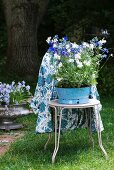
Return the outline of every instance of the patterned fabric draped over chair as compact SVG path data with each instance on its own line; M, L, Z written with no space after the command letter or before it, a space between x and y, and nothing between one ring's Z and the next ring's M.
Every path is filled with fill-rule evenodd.
M34 96L31 102L31 106L35 114L38 114L36 126L36 133L43 133L50 132L54 131L53 122L53 118L51 113L51 109L49 108L48 103L50 100L55 99L57 98L57 94L55 88L55 83L51 76L55 71L55 63L53 60L53 56L48 55L48 53L46 53L43 58L40 68L38 78L38 82L36 87ZM81 127L87 127L88 125L87 121L86 123L85 113L88 112L88 115L91 114L91 122L89 122L89 125L92 131L96 131L97 130L96 125L97 120L95 118L94 110L91 108L87 108L89 109L65 109L63 114L62 117L62 125L61 130L65 130L70 129L72 130ZM97 91L96 86L92 86L91 89L90 93L90 97L96 99L96 98L99 99L99 96ZM100 127L102 132L103 128L102 120L99 122L101 123ZM101 103L99 106L101 110Z

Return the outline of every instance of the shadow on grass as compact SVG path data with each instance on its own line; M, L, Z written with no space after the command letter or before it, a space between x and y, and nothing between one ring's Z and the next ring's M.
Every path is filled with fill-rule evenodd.
M13 157L16 157L24 159L26 158L29 161L36 162L40 164L41 162L44 164L51 163L51 160L52 154L54 150L54 134L52 140L49 144L46 150L44 150L44 146L48 137L48 134L36 134L32 132L26 132L26 135L22 138L13 144L9 152L9 154L13 155ZM59 162L62 158L63 162L65 161L72 162L72 160L78 161L81 155L81 153L86 154L87 154L92 150L92 146L88 144L88 138L86 134L85 132L85 134L81 136L80 134L76 132L69 132L64 135L61 136L60 145L60 147L57 155L57 159ZM95 151L96 149L98 147L95 147ZM7 157L7 155L4 156ZM80 137L78 136L80 135Z

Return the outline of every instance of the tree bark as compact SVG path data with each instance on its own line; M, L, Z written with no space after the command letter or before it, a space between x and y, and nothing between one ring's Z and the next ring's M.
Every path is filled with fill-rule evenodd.
M8 41L7 62L7 68L9 72L15 74L19 76L26 77L26 79L30 79L37 75L38 71L39 63L38 53L37 42L37 33L38 27L45 12L46 7L48 4L48 0L41 0L43 1L35 0L3 0L6 17L7 28L8 34ZM44 7L40 6L42 3L42 6L44 2Z

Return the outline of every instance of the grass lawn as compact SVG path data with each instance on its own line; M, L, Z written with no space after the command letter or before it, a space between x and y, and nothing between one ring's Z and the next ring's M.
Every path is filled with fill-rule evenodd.
M54 148L54 134L52 140L49 144L47 150L44 150L44 145L48 137L48 134L35 134L36 115L27 116L22 118L17 119L19 122L23 123L24 127L21 131L25 133L24 137L23 137L12 144L9 151L5 155L0 157L0 170L114 170L114 96L109 98L101 99L101 101L103 108L101 112L101 116L103 121L105 131L102 132L103 145L107 152L109 156L109 160L105 160L104 156L101 150L98 145L97 136L95 132L93 136L95 144L94 151L88 140L88 134L86 129L79 129L75 131L68 131L62 135L61 134L60 147L56 158L56 162L53 166L51 162L51 158ZM0 133L3 134L2 130ZM13 133L14 131L9 132Z

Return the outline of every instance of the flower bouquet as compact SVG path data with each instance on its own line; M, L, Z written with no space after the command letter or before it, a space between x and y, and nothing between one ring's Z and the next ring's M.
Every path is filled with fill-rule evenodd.
M82 87L89 86L97 84L97 80L99 73L101 69L100 64L104 59L107 60L109 50L103 46L106 42L106 40L104 39L100 40L96 37L91 40L89 41L91 42L83 42L80 44L75 43L77 42L70 42L67 37L63 37L62 39L59 39L57 35L53 38L52 40L50 36L47 40L50 46L48 50L49 54L53 55L54 61L55 63L56 61L56 71L53 77L57 82L56 86L59 87Z
M53 56L53 61L55 66L55 70L56 70L52 77L56 82L56 87L63 88L79 88L82 92L81 94L79 91L78 98L83 95L84 92L82 90L83 87L87 87L86 89L88 93L90 92L89 88L92 86L97 84L97 79L99 75L99 72L101 69L100 65L102 61L106 60L107 62L107 57L112 55L108 55L109 51L108 49L103 46L107 42L104 38L100 40L96 37L91 40L88 42L83 42L79 44L78 43L69 41L67 37L64 37L60 40L57 34L54 38L48 37L47 41L49 45L48 54L49 55ZM68 90L63 93L60 91L60 96L62 99L63 94L67 94ZM71 91L70 93L75 94L75 96L78 92L75 92ZM69 95L68 93L67 98L69 98L70 94ZM63 102L64 98L61 102ZM84 100L84 102L86 101L88 100Z

